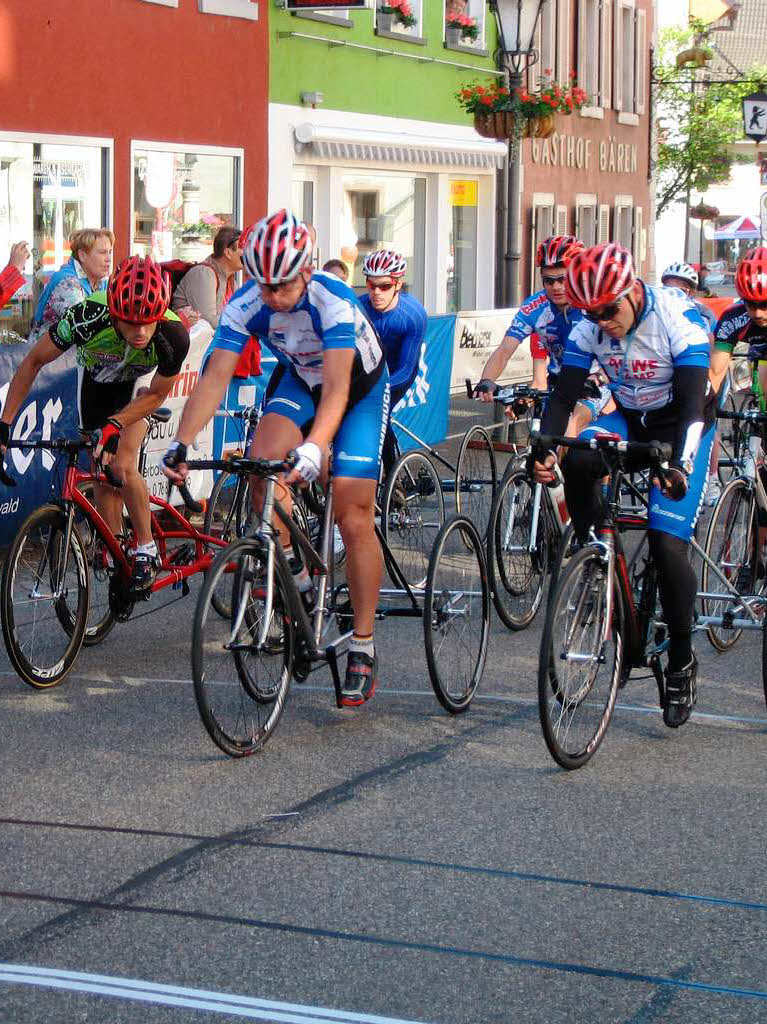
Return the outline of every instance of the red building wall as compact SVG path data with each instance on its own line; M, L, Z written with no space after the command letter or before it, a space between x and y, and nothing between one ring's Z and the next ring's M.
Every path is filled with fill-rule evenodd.
M258 21L200 13L197 0L179 0L178 9L136 0L11 0L0 9L0 130L114 138L114 182L113 211L117 259L128 254L131 186L130 143L132 139L177 143L190 150L197 144L244 148L243 209L246 224L266 212L268 60L266 0L260 0Z

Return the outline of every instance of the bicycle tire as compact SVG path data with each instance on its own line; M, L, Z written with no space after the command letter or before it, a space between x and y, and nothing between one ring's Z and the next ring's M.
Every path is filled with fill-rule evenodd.
M88 618L83 638L83 647L97 646L109 635L117 621L109 603L110 572L107 566L103 542L90 517L77 511L76 520L85 548L90 573ZM93 505L94 503L92 484L87 483L83 489Z
M452 714L462 713L468 709L481 680L487 656L490 608L490 589L482 542L474 523L465 516L454 516L443 525L436 539L430 558L425 594L423 620L427 661L432 686L441 705Z
M284 578L278 565L274 564L272 617L274 632L268 635L260 651L255 649L265 598L263 582L266 571L261 544L252 538L240 538L219 553L206 576L195 610L192 638L192 669L195 697L202 722L212 741L228 756L238 758L256 753L272 735L284 709L290 685L295 647L294 623L288 611L287 588L293 584ZM231 619L225 622L213 607L212 598L222 575L233 575L233 609ZM241 600L248 602L232 645L233 628L239 613Z
M613 713L617 691L623 672L624 648L622 604L616 584L612 622L605 626L607 587L606 568L602 552L588 545L574 554L560 577L555 594L548 607L540 651L538 675L539 716L546 745L553 759L565 770L574 770L586 764L601 744ZM572 678L571 666L585 666L586 674L580 678ZM563 617L565 645L561 651L558 636ZM572 651L572 643L584 641L585 651Z
M723 488L737 473L740 454L741 422L732 420L721 420L718 430L718 436L720 448L716 474ZM736 394L730 390L720 408L729 412L736 412L739 402Z
M522 470L506 475L494 498L487 540L489 569L493 602L500 619L510 629L517 631L527 628L533 620L541 604L549 557L549 541L543 495L539 512L534 553L528 550L535 485L531 483L525 471Z
M386 479L381 506L381 532L406 582L413 589L423 589L426 584L430 555L436 538L445 521L444 499L440 478L430 456L420 451L412 450L401 456Z
M492 442L486 428L475 424L467 430L461 442L455 473L455 501L457 514L464 515L475 523L483 541L486 539L492 506L497 486L497 466Z
M744 477L736 477L726 485L711 515L704 545L704 553L722 572L727 579L743 594L756 592L759 544L755 497L752 484ZM723 652L733 647L742 634L742 630L709 625L705 628L708 640L717 651ZM721 616L725 611L733 609L733 602L701 597L701 610L703 615ZM702 560L701 589L704 593L721 590L722 585L717 575L710 571L708 561Z
M89 576L85 549L77 527L73 524L66 560L63 592L58 598L54 597L61 571L61 560L67 520L60 506L48 503L34 511L21 525L4 564L0 592L0 616L6 648L12 664L21 678L35 689L47 689L60 684L72 669L82 645L88 614ZM54 653L44 656L45 644L51 644Z

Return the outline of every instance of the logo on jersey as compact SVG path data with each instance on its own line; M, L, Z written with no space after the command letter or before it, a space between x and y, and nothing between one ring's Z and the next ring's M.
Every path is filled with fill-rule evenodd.
M61 320L56 329L57 334L61 340L66 342L71 340L71 328L69 324L66 320Z

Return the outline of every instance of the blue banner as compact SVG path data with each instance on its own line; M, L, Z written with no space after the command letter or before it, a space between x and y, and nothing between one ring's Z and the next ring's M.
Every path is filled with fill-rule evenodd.
M414 382L393 411L393 420L405 427L423 441L432 445L442 442L447 433L448 425L453 346L456 318L454 314L429 317L419 360L419 370ZM395 433L402 452L418 446L418 443L395 425Z

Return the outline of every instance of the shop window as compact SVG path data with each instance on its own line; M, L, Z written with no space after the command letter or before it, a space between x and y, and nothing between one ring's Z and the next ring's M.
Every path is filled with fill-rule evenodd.
M31 240L33 253L32 262L25 269L27 281L0 313L0 341L17 341L26 338L37 301L50 275L70 258L69 236L75 230L87 227L109 227L111 223L111 201L108 190L111 175L112 143L84 141L80 144L23 140L10 135L0 135L0 260L4 266L11 244L22 239Z
M164 148L160 145L133 142L132 147L133 181L133 205L131 252L150 256L158 260L180 258L195 261L205 258L212 250L213 237L220 226L239 223L240 216L241 176L242 159L241 152L210 149L190 151Z
M349 172L342 177L344 211L342 219L347 231L347 254L342 257L353 266L349 284L360 290L364 289L365 281L362 271L362 262L369 253L382 248L393 249L407 260L408 265L405 280L411 293L422 302L424 298L425 260L425 233L426 183L423 177L415 178L406 174Z
M597 243L597 200L595 195L585 194L577 194L575 202L575 235L588 247L592 246Z
M198 0L198 8L200 13L227 16L254 21L258 20L258 4L252 0Z
M475 309L477 300L477 239L478 183L476 179L450 180L449 187L451 211L447 284L447 312Z

